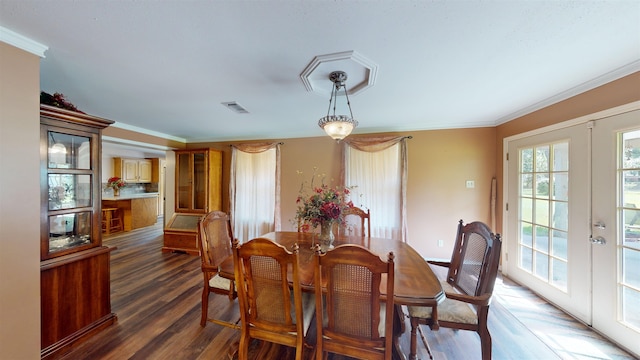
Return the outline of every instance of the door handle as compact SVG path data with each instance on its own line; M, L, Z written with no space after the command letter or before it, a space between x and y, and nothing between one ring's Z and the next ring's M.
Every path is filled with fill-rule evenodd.
M596 236L595 238L593 237L590 238L591 243L598 245L604 245L606 244L606 240L604 237L600 236Z
M601 222L598 222L593 225L595 228L603 230L607 228L606 227L605 224Z

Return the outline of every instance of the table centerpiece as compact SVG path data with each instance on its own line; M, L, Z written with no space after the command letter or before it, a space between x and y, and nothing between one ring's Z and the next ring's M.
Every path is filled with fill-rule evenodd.
M300 231L304 232L308 232L320 226L320 233L318 237L321 247L325 251L333 247L333 242L335 238L333 231L336 224L341 224L344 220L344 210L354 207L353 202L348 199L351 187L339 186L330 186L324 183L324 175L316 175L316 170L314 167L314 174L311 179L311 183L303 182L296 201L297 205L296 216ZM314 180L317 177L321 178L320 185L314 186Z

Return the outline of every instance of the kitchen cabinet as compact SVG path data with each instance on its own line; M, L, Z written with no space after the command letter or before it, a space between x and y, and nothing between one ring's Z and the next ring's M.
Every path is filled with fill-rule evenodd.
M123 179L127 183L151 183L154 178L153 172L154 168L158 171L157 166L153 167L153 160L158 161L158 159L140 159L120 158L114 158L114 175ZM157 179L159 174L154 177Z
M205 214L214 210L221 210L221 192L222 156L220 151L212 149L200 149L196 150L182 150L176 151L176 204L175 211L182 213L200 213Z
M41 359L56 359L67 350L115 322L117 318L111 311L110 294L110 252L112 248L102 245L101 220L101 130L114 122L109 120L41 104L40 113L40 175L41 212L40 223L40 249L41 348Z
M150 226L156 224L158 220L158 193L141 193L143 194L124 195L116 197L103 197L102 202L103 207L117 208L122 212L123 226L123 231L129 231L144 227Z

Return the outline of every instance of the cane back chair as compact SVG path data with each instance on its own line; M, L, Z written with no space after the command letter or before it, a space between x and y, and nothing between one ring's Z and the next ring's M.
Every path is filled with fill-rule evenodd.
M494 235L486 224L479 222L474 222L464 225L461 219L458 225L457 235L451 262L444 262L430 261L431 264L448 267L447 280L442 282L446 297L444 301L436 306L437 315L433 316L434 309L428 307L408 306L411 328L411 355L416 354L416 332L421 324L429 325L434 330L440 327L475 331L480 335L482 360L491 360L491 336L487 326L488 313L495 282L497 275L501 249L501 240L499 234ZM430 354L427 341L421 332L422 339Z
M351 244L338 246L322 255L317 245L314 261L314 283L316 294L322 294L324 286L326 290L325 297L316 295L316 321L317 327L316 350L316 359L322 360L328 352L341 354L360 359L391 359L393 335L394 254L390 252L386 261L362 246ZM386 297L381 299L380 287L385 278L386 274Z
M208 312L209 294L212 293L227 295L231 301L238 297L235 288L235 279L231 277L223 277L219 272L219 265L224 261L233 256L232 249L232 241L233 237L229 217L226 213L219 211L212 211L207 214L200 220L198 225L199 247L201 259L201 267L204 278L204 286L202 294L202 303L201 326L205 326L207 321L230 327L237 327L233 324L228 322L208 318Z
M340 234L367 237L371 237L370 216L370 211L368 208L366 212L362 209L357 207L352 207L346 209L343 213L343 223L339 227Z
M283 246L264 238L256 238L240 245L234 242L234 258L235 274L237 281L241 320L241 335L238 353L238 360L246 360L251 338L293 347L296 351L296 360L303 359L304 339L314 315L314 297L312 293L303 293L299 282L298 265L298 245L294 245L293 253L289 251Z

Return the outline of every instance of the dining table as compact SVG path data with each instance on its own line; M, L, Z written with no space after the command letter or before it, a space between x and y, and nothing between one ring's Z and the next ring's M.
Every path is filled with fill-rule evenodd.
M379 255L382 259L386 259L389 252L394 252L394 294L393 298L395 307L394 326L394 359L407 359L400 347L399 337L406 331L402 306L428 306L433 308L434 323L437 324L437 306L445 297L443 289L437 277L423 257L407 243L396 239L340 235L335 237L333 248L345 244L357 244L367 248L375 254ZM300 284L304 291L314 291L314 265L315 245L318 240L318 235L311 232L283 231L275 231L260 236L282 245L291 251L297 243L299 253L298 258L299 263L298 270ZM234 277L233 260L228 260L220 264L220 275L226 277ZM386 279L382 278L381 286L382 297L386 298ZM292 272L288 275L292 277Z

